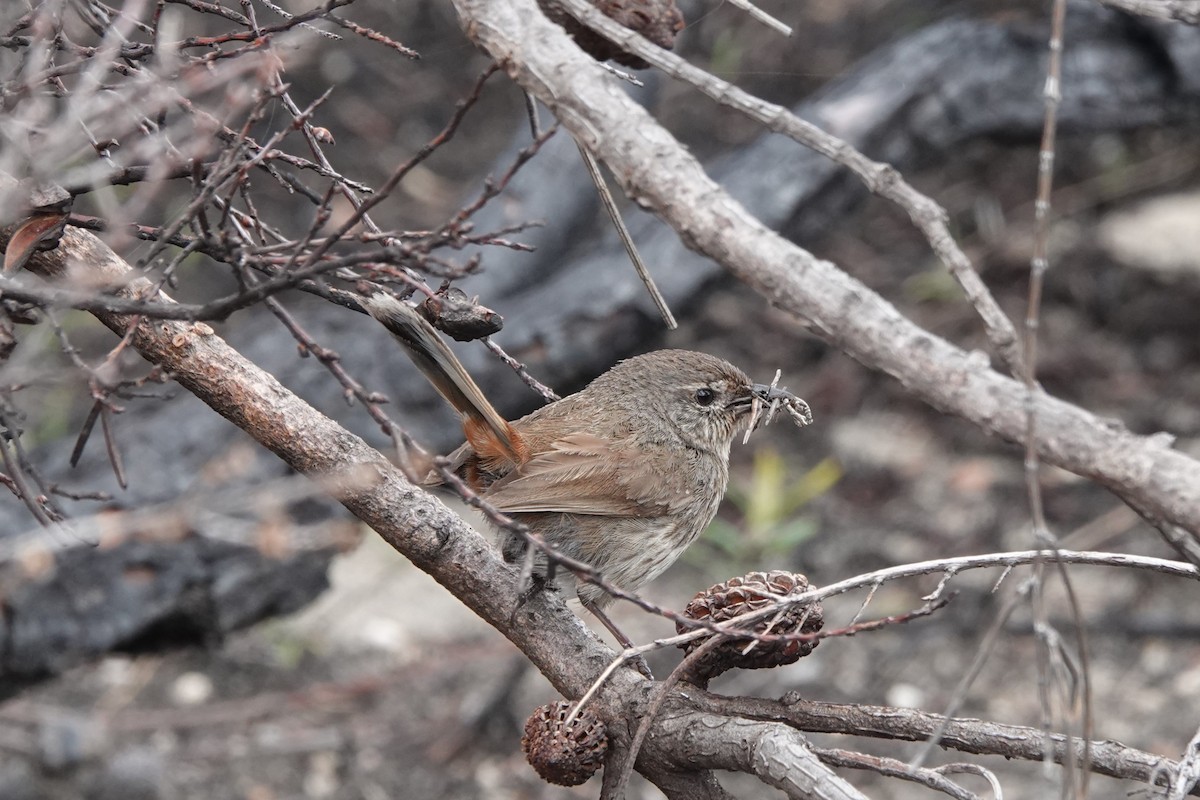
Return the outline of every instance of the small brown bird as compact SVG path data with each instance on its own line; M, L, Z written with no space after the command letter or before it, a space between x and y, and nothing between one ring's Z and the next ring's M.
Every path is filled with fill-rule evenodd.
M751 382L741 370L720 358L688 350L664 350L628 358L601 375L585 388L511 423L498 414L435 330L414 309L385 293L362 298L363 306L396 337L439 392L461 414L467 442L451 456L454 469L494 507L524 524L563 554L589 564L615 585L631 592L665 571L711 522L727 487L729 451L736 431L756 422L762 406L783 403L800 425L812 422L806 403L784 390ZM601 610L613 599L601 587L580 582L576 590L581 602L627 647L628 641ZM501 548L506 561L518 561L525 555L525 540L510 532L502 532Z

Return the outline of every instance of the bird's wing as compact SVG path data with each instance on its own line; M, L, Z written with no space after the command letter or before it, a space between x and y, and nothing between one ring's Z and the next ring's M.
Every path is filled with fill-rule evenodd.
M664 474L662 459L643 449L633 452L614 442L591 434L574 433L554 441L548 449L536 455L520 468L494 483L483 496L503 512L524 513L551 512L602 516L653 517L669 513L682 498L674 488L679 481L679 475Z

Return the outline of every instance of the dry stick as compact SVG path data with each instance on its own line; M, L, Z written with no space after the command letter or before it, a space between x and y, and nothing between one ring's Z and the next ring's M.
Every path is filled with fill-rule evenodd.
M998 777L990 770L979 765L968 762L958 762L941 766L934 771L940 774L968 774L980 776L987 780L993 793L994 800L1003 800L1003 793Z
M523 382L542 396L547 403L552 403L562 398L552 389L538 380L528 372L526 365L514 358L504 350L491 337L487 337L482 340L486 347L521 378Z
M637 249L620 213L594 156L579 140L574 139L586 169L633 265L660 313L668 329L673 330L677 329L678 325L664 297L655 283ZM527 92L524 93L526 108L532 134L536 139L540 134L540 126L535 98ZM748 10L753 7L741 6L744 0L738 0L734 3ZM787 29L784 35L790 35L791 31Z
M1024 336L1024 370L1026 426L1024 468L1027 494L1029 499L1035 545L1056 547L1057 543L1046 522L1039 474L1040 462L1037 450L1038 424L1036 397L1040 390L1036 377L1040 312L1045 273L1049 266L1048 249L1058 110L1061 100L1061 79L1066 0L1055 0L1052 12L1047 71L1043 95L1045 114L1038 163L1034 235ZM1092 714L1086 637L1081 610L1070 578L1060 564L1055 565L1068 599L1079 656L1082 660L1081 681L1083 704L1080 738L1084 744L1079 786L1075 785L1074 747L1067 748L1063 787L1064 795L1073 788L1076 798L1086 797L1088 778L1087 764L1092 725ZM1043 728L1048 741L1054 725L1051 693L1050 644L1047 638L1052 630L1045 594L1045 562L1035 562L1032 578L1032 595L1037 647L1038 687ZM1063 709L1064 724L1069 716L1069 709Z
M749 772L768 785L783 791L790 800L867 800L866 796L831 770L813 751L806 738L801 732L786 726L764 730L746 741L751 748L752 757Z
M69 465L73 468L77 467L95 425L99 418L100 410L103 404L102 400L96 399L82 425L68 461Z
M128 482L125 473L122 459L112 429L110 419L111 412L108 404L101 404L100 409L100 419L102 432L108 457L118 484L123 490L128 488Z
M1175 20L1191 25L1200 25L1200 0L1097 0L1103 5L1130 13L1154 18Z
M39 501L40 493L36 493L26 479L22 463L10 453L9 444L5 439L9 439L15 444L19 433L9 422L6 415L0 412L0 446L0 458L8 475L11 490L23 501L34 517L41 525L48 526L55 521L46 511Z
M825 763L831 766L874 771L881 775L919 783L948 795L958 800L979 800L978 795L959 786L944 776L940 770L945 768L933 769L917 768L896 759L871 755L844 750L812 747L812 751Z
M1200 730L1198 730L1185 748L1177 769L1171 781L1169 791L1163 800L1183 800L1200 782Z
M610 169L624 190L671 225L689 248L711 258L785 312L800 318L813 332L866 365L899 379L909 392L941 410L959 415L991 434L1024 443L1023 385L992 370L982 353L970 353L917 326L882 297L829 262L820 260L761 223L705 174L698 162L641 107L629 99L557 26L544 19L532 0L452 0L469 37L496 58L516 81L543 104ZM1136 435L1073 404L1041 394L1037 399L1039 419L1054 434L1037 442L1041 458L1110 488L1167 536L1175 529L1200 534L1200 461L1170 448L1167 438ZM667 56L616 25L613 35L659 66ZM883 171L878 184L894 195L896 175ZM561 0L573 12L581 7L579 0ZM775 129L791 129L787 119L774 121Z
M530 131L533 138L536 139L541 135L541 129L537 107L535 98L526 91L523 95L525 103L527 117L530 127Z
M327 13L323 17L342 27L353 32L366 39L380 43L408 58L415 60L420 58L420 53L371 28L361 25L350 20L344 19L332 13Z
M784 107L761 100L660 48L605 16L584 0L559 0L562 7L584 24L676 79L688 83L720 104L732 108L761 123L769 130L782 134L846 167L859 177L869 190L897 204L906 212L957 281L983 321L990 343L1014 376L1022 374L1022 358L1015 329L951 234L947 223L948 213L933 200L917 191L890 165L873 161L844 141L793 115Z
M594 157L588 149L576 139L576 143L587 171L597 190L603 206L608 214L634 267L654 302L668 329L673 330L677 329L678 325L665 299L656 285L637 249Z
M729 0L730 4L744 11L757 21L777 31L786 37L790 37L793 32L792 28L746 0Z
M310 266L298 267L289 271L275 270L273 276L258 284L203 304L193 305L136 297L124 292L117 294L106 293L116 289L116 283L101 290L46 288L32 284L25 286L0 282L4 296L45 307L58 308L71 308L96 312L110 311L116 313L144 315L151 318L195 321L224 319L234 312L250 306L270 296L307 283L311 284L311 279L353 263L377 263L381 258L375 254L359 254L340 259L329 258L317 261ZM343 305L350 305L348 293L326 289L321 294L336 300ZM357 301L350 307L357 307Z
M685 777L706 766L716 769L746 773L779 790L790 800L867 800L864 795L835 773L816 756L803 733L782 719L752 719L706 714L697 717L690 713L697 697L702 701L706 696L699 689L688 692L688 698L672 703L672 713L666 714L657 728L657 735L647 740L647 746L656 745L660 751L666 743L676 743L695 754L671 762L666 768ZM667 796L675 800L700 800L699 787L688 787ZM732 796L722 790L704 792L703 797L733 800Z
M900 741L925 740L937 727L946 727L941 746L966 753L994 755L1026 761L1040 761L1044 756L1046 743L1043 733L1037 728L973 719L949 719L919 710L860 704L842 704L808 700L793 692L778 700L697 694L694 699L698 708L720 715L738 715L752 719L781 720L803 731L858 736L864 735ZM1135 749L1111 740L1091 742L1091 769L1106 776L1165 786L1177 763L1160 755ZM1052 737L1053 757L1058 762L1066 761L1066 748L1075 747L1078 757L1083 745L1073 738L1056 734ZM1191 795L1200 795L1200 790L1193 789Z

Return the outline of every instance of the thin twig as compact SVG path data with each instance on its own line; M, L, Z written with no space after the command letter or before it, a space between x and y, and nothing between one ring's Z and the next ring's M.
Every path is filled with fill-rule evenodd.
M677 329L678 325L665 299L655 283L640 255L600 170L599 165L593 155L583 144L576 139L576 143L587 171L597 190L602 204L611 220L635 269L655 304L668 329L673 330Z
M1062 98L1062 61L1066 8L1066 0L1055 0L1052 11L1047 72L1043 93L1044 121L1038 163L1033 245L1027 306L1024 326L1023 379L1026 390L1026 421L1024 471L1035 545L1056 547L1056 541L1047 524L1039 474L1037 400L1040 389L1036 379L1041 305L1045 275L1049 267L1050 204L1052 195L1058 111ZM1066 571L1050 556L1063 583L1073 617L1076 643L1083 666L1079 677L1082 700L1081 738L1085 743L1079 785L1075 784L1076 766L1069 758L1065 766L1063 791L1082 799L1086 794L1089 773L1086 767L1092 722L1089 672L1086 657L1086 633L1072 584ZM1052 630L1045 593L1045 562L1037 561L1033 570L1032 596L1037 646L1038 685L1043 717L1042 723L1048 737L1054 726L1053 712L1051 660L1055 652L1048 637ZM1068 748L1068 753L1073 759L1074 749Z
M757 21L775 30L784 36L789 37L794 33L792 28L751 3L747 0L729 0L730 4L744 11Z
M517 374L528 386L540 394L547 403L554 402L561 399L561 396L554 392L551 388L539 381L529 373L525 365L514 358L501 348L492 338L488 337L483 340L486 347Z
M959 800L979 800L977 795L959 786L942 775L939 770L916 767L895 759L838 749L812 747L812 751L825 763L831 766L854 769L869 770L884 776L915 782Z

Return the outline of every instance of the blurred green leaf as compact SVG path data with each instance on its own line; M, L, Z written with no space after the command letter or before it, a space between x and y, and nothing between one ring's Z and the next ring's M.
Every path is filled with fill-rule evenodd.
M711 523L705 533L705 540L711 545L731 556L735 555L740 545L741 533L737 527L726 521L718 518Z
M825 458L802 476L790 489L785 500L782 504L789 515L828 491L839 481L843 474L837 461L832 458Z
M786 477L786 465L777 451L769 448L764 448L755 453L753 479L749 493L749 503L743 510L747 527L752 531L758 531L772 526L778 522L784 512L783 506L784 484Z
M789 524L781 526L775 531L770 543L770 551L776 555L782 555L790 553L797 547L817 533L818 527L816 520L811 517L802 517Z
M802 514L806 505L829 490L843 475L836 460L826 458L794 480L789 480L790 468L778 450L767 447L756 452L749 478L732 482L725 496L742 516L738 524L719 517L711 523L702 541L706 546L689 550L688 560L696 565L716 557L730 563L732 570L763 567L763 561L790 554L802 543L816 534L819 528L814 516Z
M950 273L942 265L938 265L911 276L904 281L902 289L905 296L912 300L923 302L959 302L962 298L962 290L958 283Z
M280 624L276 624L265 628L265 638L276 664L285 669L295 669L302 663L306 655L312 651L312 643L303 637Z
M744 53L744 47L739 41L735 32L724 28L716 37L711 49L711 56L708 70L717 75L726 75L739 71Z

